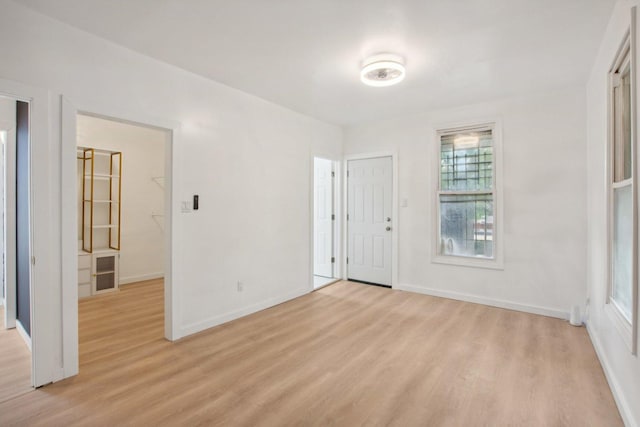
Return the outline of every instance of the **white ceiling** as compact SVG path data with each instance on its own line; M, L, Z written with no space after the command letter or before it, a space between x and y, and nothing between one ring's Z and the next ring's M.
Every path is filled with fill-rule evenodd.
M615 0L229 0L19 0L21 4L137 51L330 123L345 125L414 113L422 110L480 102L492 99L543 91L585 83ZM382 88L367 87L359 81L360 64L368 55L390 51L406 58L407 78L397 86Z

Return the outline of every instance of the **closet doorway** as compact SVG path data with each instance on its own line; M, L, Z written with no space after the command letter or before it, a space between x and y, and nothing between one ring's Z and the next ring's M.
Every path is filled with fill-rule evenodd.
M76 122L77 160L77 188L78 292L79 302L78 313L80 369L93 363L108 363L112 355L127 352L129 348L164 338L164 278L167 257L165 215L168 211L166 165L172 135L169 130L85 114L77 114Z

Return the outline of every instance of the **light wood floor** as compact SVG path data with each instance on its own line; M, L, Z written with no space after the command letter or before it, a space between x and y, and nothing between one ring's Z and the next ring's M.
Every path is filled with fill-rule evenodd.
M84 300L80 304L81 375L43 388L0 404L0 425L174 425L277 426L292 425L503 426L620 426L621 420L586 331L556 319L342 281L295 300L203 332L172 344L163 340L162 283L150 282L125 288L117 294Z
M15 328L13 329L5 329L4 320L4 307L0 307L0 402L33 390L31 386L31 354L26 344Z

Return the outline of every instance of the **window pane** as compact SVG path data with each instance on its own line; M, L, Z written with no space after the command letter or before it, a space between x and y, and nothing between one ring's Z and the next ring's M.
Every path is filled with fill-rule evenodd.
M630 81L630 72L628 71L622 76L622 93L623 109L622 113L623 149L624 164L623 169L624 179L628 179L631 178L631 123L630 119L631 115L631 97L630 92L631 88Z
M612 292L611 297L621 309L626 318L631 322L632 280L632 187L633 186L629 185L621 188L614 189L614 229L612 270Z
M440 195L440 234L441 238L440 245L440 254L472 257L493 258L493 239L494 233L493 198L492 194L483 194L479 195Z
M445 135L441 137L441 191L462 191L491 190L493 185L493 143L491 130Z
M614 79L619 79L619 83L613 89L613 102L614 150L614 182L619 182L631 178L632 165L631 146L631 97L630 95L631 87L629 70L622 74L615 74Z

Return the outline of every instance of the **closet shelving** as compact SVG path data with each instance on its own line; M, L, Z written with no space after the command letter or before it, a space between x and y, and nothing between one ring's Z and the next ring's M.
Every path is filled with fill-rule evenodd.
M121 152L82 147L78 147L78 158L81 162L81 235L78 268L79 296L84 297L117 290L119 286L119 257L121 230L121 224L122 156Z
M108 249L119 250L121 233L120 226L121 222L122 152L80 147L78 151L78 157L82 162L82 212L81 216L82 238L82 250L88 253L93 253L95 249ZM102 230L106 230L106 237L102 236L97 246L95 240L96 234Z

